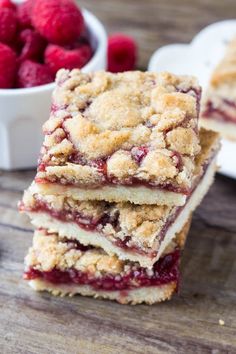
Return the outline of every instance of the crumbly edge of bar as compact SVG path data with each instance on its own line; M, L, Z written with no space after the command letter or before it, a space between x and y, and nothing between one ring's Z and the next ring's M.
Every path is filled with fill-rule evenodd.
M98 299L105 299L114 300L122 304L128 304L135 305L143 303L149 304L149 305L160 302L165 301L170 299L176 290L177 286L177 282L171 282L171 283L154 287L144 287L136 289L128 290L127 292L113 291L102 291L94 290L92 287L84 285L56 285L45 281L41 279L37 279L29 281L29 285L36 291L46 291L50 293L55 296L59 296L63 297L67 295L71 297L78 294L84 296L91 296Z

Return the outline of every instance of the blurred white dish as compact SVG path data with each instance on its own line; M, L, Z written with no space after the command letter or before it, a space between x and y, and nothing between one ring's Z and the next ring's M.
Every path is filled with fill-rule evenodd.
M209 25L196 35L190 44L173 44L162 47L153 54L150 60L148 68L149 71L169 71L178 74L188 74L197 76L204 91L207 87L212 71L224 55L226 45L236 34L236 20L226 20ZM236 143L235 143L224 140L222 142L222 148L220 152L218 161L220 166L220 173L233 178L236 178Z
M48 119L50 110L51 101L51 97L55 84L51 83L46 85L23 89L0 89L0 168L9 170L14 169L36 167L39 152L43 137L41 132L43 123ZM93 14L86 10L82 10L90 37L92 46L95 51L93 56L89 62L83 67L82 71L87 72L105 69L106 65L107 38L105 30L102 24Z

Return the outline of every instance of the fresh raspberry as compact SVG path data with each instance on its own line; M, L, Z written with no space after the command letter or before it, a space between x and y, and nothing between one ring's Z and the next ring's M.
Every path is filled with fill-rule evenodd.
M89 45L83 45L79 48L70 50L64 48L57 45L49 44L45 51L45 62L51 70L54 75L59 69L64 68L68 69L81 68L88 62L92 55L92 51Z
M62 45L72 42L81 35L81 33L84 28L84 22L82 13L73 0L35 0L35 4L32 13L32 21L35 28L42 36L46 38L49 42Z
M53 78L49 68L46 65L37 63L30 60L25 60L20 66L17 75L17 86L20 88L26 88L43 85L49 83L53 81Z
M132 70L135 68L136 59L137 53L137 49L135 41L131 37L121 34L114 34L108 38L108 71L113 72L120 72Z
M9 88L13 87L17 64L16 55L12 49L6 45L1 43L0 44L0 88Z
M31 15L33 7L35 0L28 0L22 3L17 6L17 16L19 24L21 28L28 28L32 27L31 19Z
M24 45L22 49L19 57L20 61L26 60L27 59L31 59L40 62L43 58L44 49L46 48L47 43L45 39L39 34L33 30L31 29L25 29L20 33L19 37L20 43Z
M13 9L5 7L1 7L0 10L0 41L4 43L8 43L12 42L15 37L17 28L17 19L15 11Z
M16 5L9 0L0 0L0 8L9 8L14 10L16 9Z

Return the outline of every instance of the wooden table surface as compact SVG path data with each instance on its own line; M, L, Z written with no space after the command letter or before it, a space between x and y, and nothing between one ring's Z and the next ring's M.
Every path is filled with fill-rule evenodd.
M179 295L169 302L151 306L140 305L135 307L81 297L67 298L54 298L47 294L38 294L33 292L22 279L23 265L23 258L32 238L32 227L27 218L18 214L16 204L22 195L22 191L28 186L34 175L35 171L23 172L0 172L0 353L7 354L13 353L52 354L163 353L236 353L236 182L225 177L218 175L215 183L200 207L195 212L191 229L182 260L182 279ZM234 0L223 1L217 0L180 1L134 0L111 1L105 0L82 0L81 4L94 12L105 24L110 32L123 31L134 36L138 41L140 48L139 65L144 68L150 55L158 46L176 41L183 42L190 41L193 35L207 24L225 18L232 18L236 12L236 4ZM219 319L224 320L225 326L219 326Z

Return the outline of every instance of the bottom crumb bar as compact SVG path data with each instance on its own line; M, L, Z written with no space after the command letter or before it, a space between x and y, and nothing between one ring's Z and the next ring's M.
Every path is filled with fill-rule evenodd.
M163 255L154 265L152 269L143 268L137 262L123 261L114 255L109 255L101 249L82 245L77 240L60 239L58 235L54 233L48 233L45 229L36 230L33 241L33 245L25 259L25 263L26 267L24 277L29 283L31 287L37 291L50 291L53 295L70 296L78 294L85 296L115 300L123 304L135 304L144 303L151 304L169 299L178 288L179 276L180 251L184 244L190 225L190 219L173 242L169 244Z

